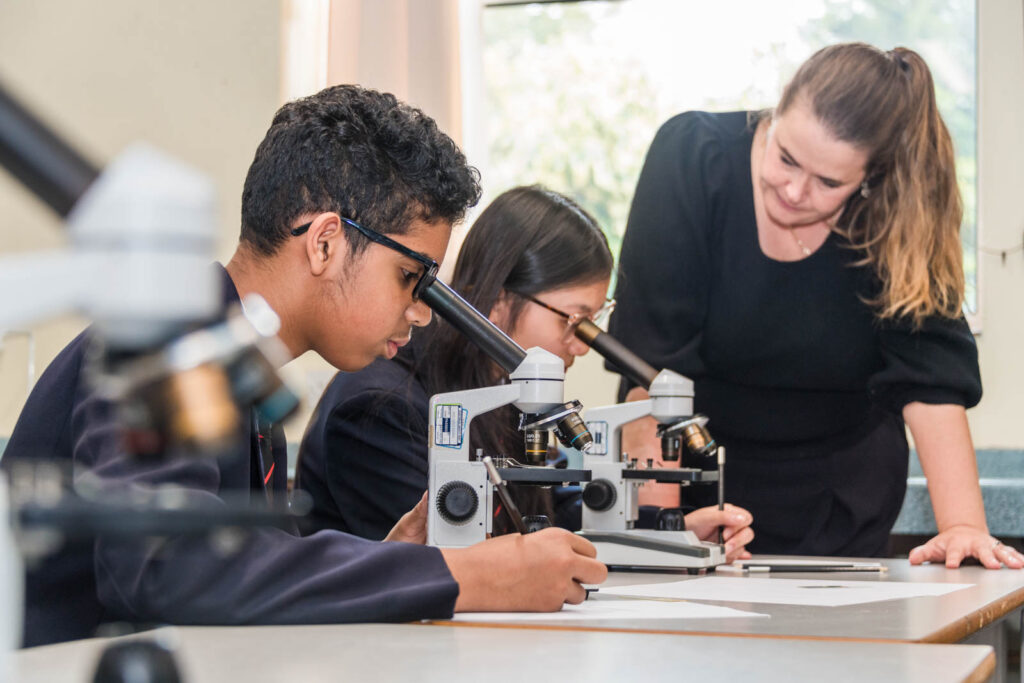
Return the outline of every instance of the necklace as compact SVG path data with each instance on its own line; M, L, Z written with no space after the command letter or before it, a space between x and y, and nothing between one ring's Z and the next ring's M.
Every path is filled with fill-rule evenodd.
M797 245L801 250L804 256L810 256L812 252L810 248L806 246L800 238L796 234L794 229L790 229L789 231L794 240Z

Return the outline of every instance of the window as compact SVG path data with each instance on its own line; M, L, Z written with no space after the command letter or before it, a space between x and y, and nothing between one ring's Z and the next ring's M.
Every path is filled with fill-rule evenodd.
M488 198L516 184L539 182L573 196L597 217L618 252L634 187L648 146L659 125L676 113L691 109L719 110L754 109L772 106L797 66L817 48L831 43L861 40L887 49L900 45L914 48L927 60L935 78L939 106L954 139L965 214L962 230L969 311L977 309L976 228L976 7L972 0L792 0L786 4L747 0L719 3L672 0L592 0L583 2L487 3L482 11L482 42L485 154L473 160L481 166Z

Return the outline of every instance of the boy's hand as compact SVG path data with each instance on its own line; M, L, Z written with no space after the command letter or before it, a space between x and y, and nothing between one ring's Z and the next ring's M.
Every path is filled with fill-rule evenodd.
M549 528L527 535L511 534L494 538L466 548L442 550L446 563L460 588L454 611L558 611L564 603L578 604L586 598L582 584L602 583L607 578L607 567L596 559L596 548L586 539L559 528Z
M428 515L427 498L428 492L425 492L415 507L404 515L400 519L387 535L383 542L399 541L423 545L426 541Z

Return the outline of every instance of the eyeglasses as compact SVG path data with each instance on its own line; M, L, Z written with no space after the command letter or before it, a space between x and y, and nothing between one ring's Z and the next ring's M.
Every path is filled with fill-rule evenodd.
M371 241L393 250L421 264L424 268L413 290L412 296L414 300L419 300L423 291L433 283L437 275L439 264L431 258L421 253L412 250L398 242L380 233L361 225L353 220L340 216L340 220L349 226L355 229ZM301 236L311 227L312 221L290 230L291 236Z
M584 319L589 319L596 324L600 324L614 309L616 305L616 301L610 298L595 312L589 315L581 313L570 314L560 310L530 295L519 294L524 298L552 312L566 320L566 325L561 339L562 343L567 343L573 339L577 328Z

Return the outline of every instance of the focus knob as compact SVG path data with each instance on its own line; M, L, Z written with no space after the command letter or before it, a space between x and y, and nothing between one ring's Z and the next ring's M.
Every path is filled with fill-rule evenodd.
M524 515L523 520L528 533L532 533L552 526L551 522L547 515Z
M685 514L683 510L679 508L666 508L658 511L656 518L655 526L656 530L685 531Z
M615 505L617 498L617 494L615 486L608 479L597 479L587 484L583 491L582 497L585 505L589 508L598 512L602 512L608 510Z
M182 679L173 654L166 645L149 640L134 640L125 642L116 642L107 646L100 658L93 679L93 683L124 683L132 681L146 681L152 683L181 683Z
M452 524L459 524L464 523L473 517L478 507L478 498L477 494L471 485L464 481L457 480L448 482L441 486L437 494L437 508L440 515L443 519Z

